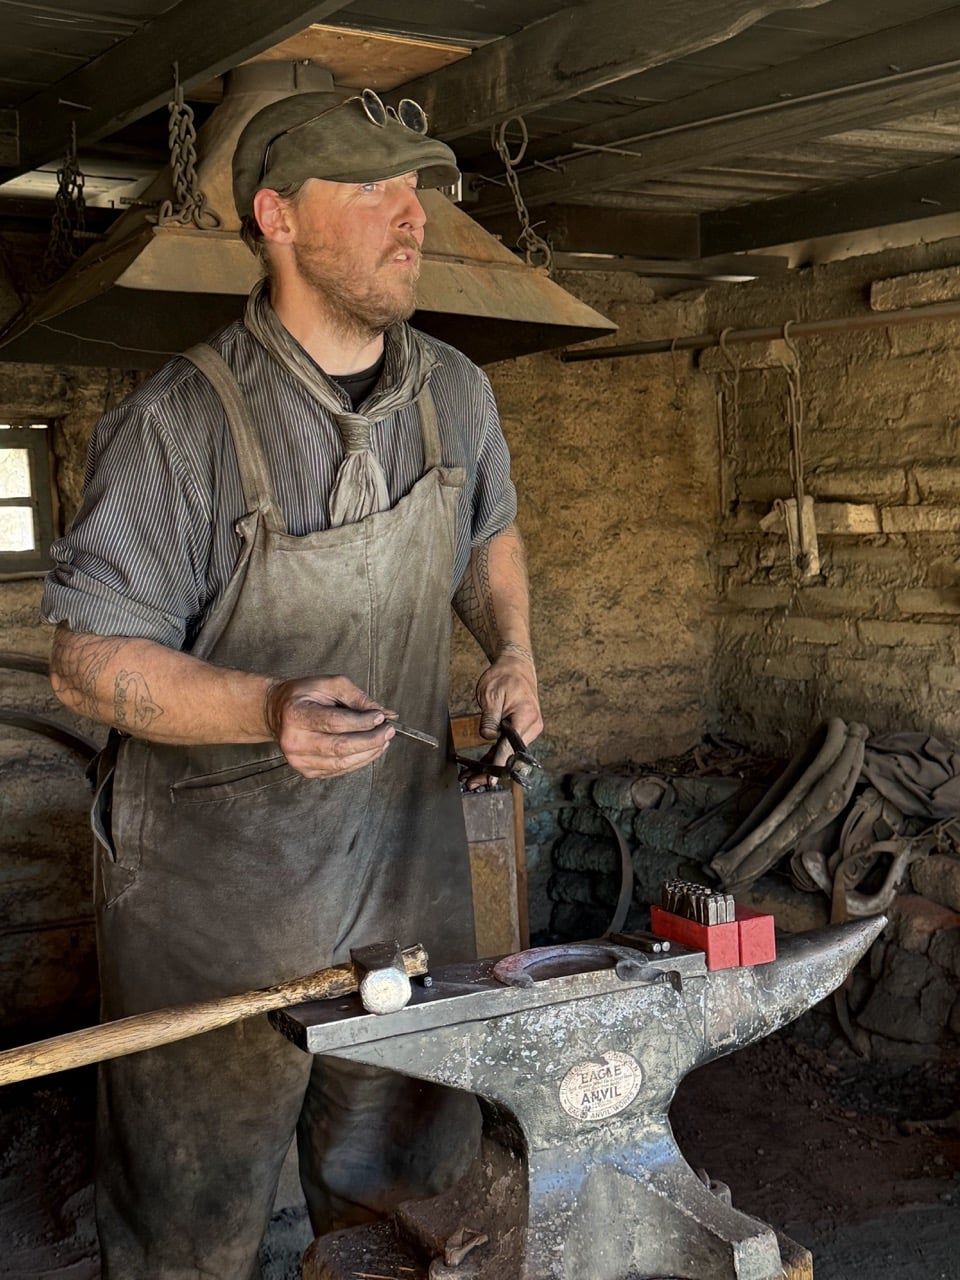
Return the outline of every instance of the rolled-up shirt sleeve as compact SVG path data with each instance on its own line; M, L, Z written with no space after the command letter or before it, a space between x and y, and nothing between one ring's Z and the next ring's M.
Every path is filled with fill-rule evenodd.
M138 404L135 397L102 417L91 438L83 502L67 534L51 548L55 567L46 579L41 610L45 622L66 624L74 632L147 638L176 649L182 649L192 623L202 612L211 538L211 518L169 433L148 407Z
M474 487L471 537L472 545L477 546L502 532L515 521L517 512L517 494L511 477L509 449L503 433L493 390L486 375L481 373L481 400L482 432Z

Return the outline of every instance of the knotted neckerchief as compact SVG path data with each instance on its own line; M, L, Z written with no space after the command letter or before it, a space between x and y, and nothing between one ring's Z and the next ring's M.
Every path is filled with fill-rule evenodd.
M251 291L245 308L244 325L282 367L289 371L334 418L346 453L334 481L329 503L330 527L354 523L371 514L389 508L390 502L384 471L371 449L371 427L416 400L428 379L436 358L421 342L417 333L404 323L393 326L386 334L385 376L360 413L345 409L337 389L284 327L269 302L267 279L260 280Z

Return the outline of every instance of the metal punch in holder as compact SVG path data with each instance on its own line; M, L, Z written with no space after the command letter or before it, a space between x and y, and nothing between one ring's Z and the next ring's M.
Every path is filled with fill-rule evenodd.
M677 879L664 882L661 903L664 910L704 925L730 923L736 920L736 909L732 895L720 893L695 882Z
M498 765L457 754L453 758L460 768L461 787L475 777L484 776L513 781L525 789L529 788L536 771L542 769L542 765L529 751L524 741L507 719L499 724L500 739L505 738L510 745L512 753L504 765Z

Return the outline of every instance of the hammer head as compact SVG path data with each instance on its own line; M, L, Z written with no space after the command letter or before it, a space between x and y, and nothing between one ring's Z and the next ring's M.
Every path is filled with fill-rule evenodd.
M409 1003L412 993L411 983L406 971L399 942L391 941L352 949L351 958L359 984L359 992L363 1006L369 1013L382 1014L397 1012Z

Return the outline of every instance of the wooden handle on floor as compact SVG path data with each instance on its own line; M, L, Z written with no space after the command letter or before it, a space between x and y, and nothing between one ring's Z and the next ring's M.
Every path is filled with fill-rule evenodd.
M265 1012L305 1002L341 997L358 991L360 981L351 963L325 969L272 987L223 998L156 1010L65 1034L0 1052L0 1086L146 1050L201 1034ZM429 968L426 950L419 944L402 951L406 973L411 977L425 974Z

